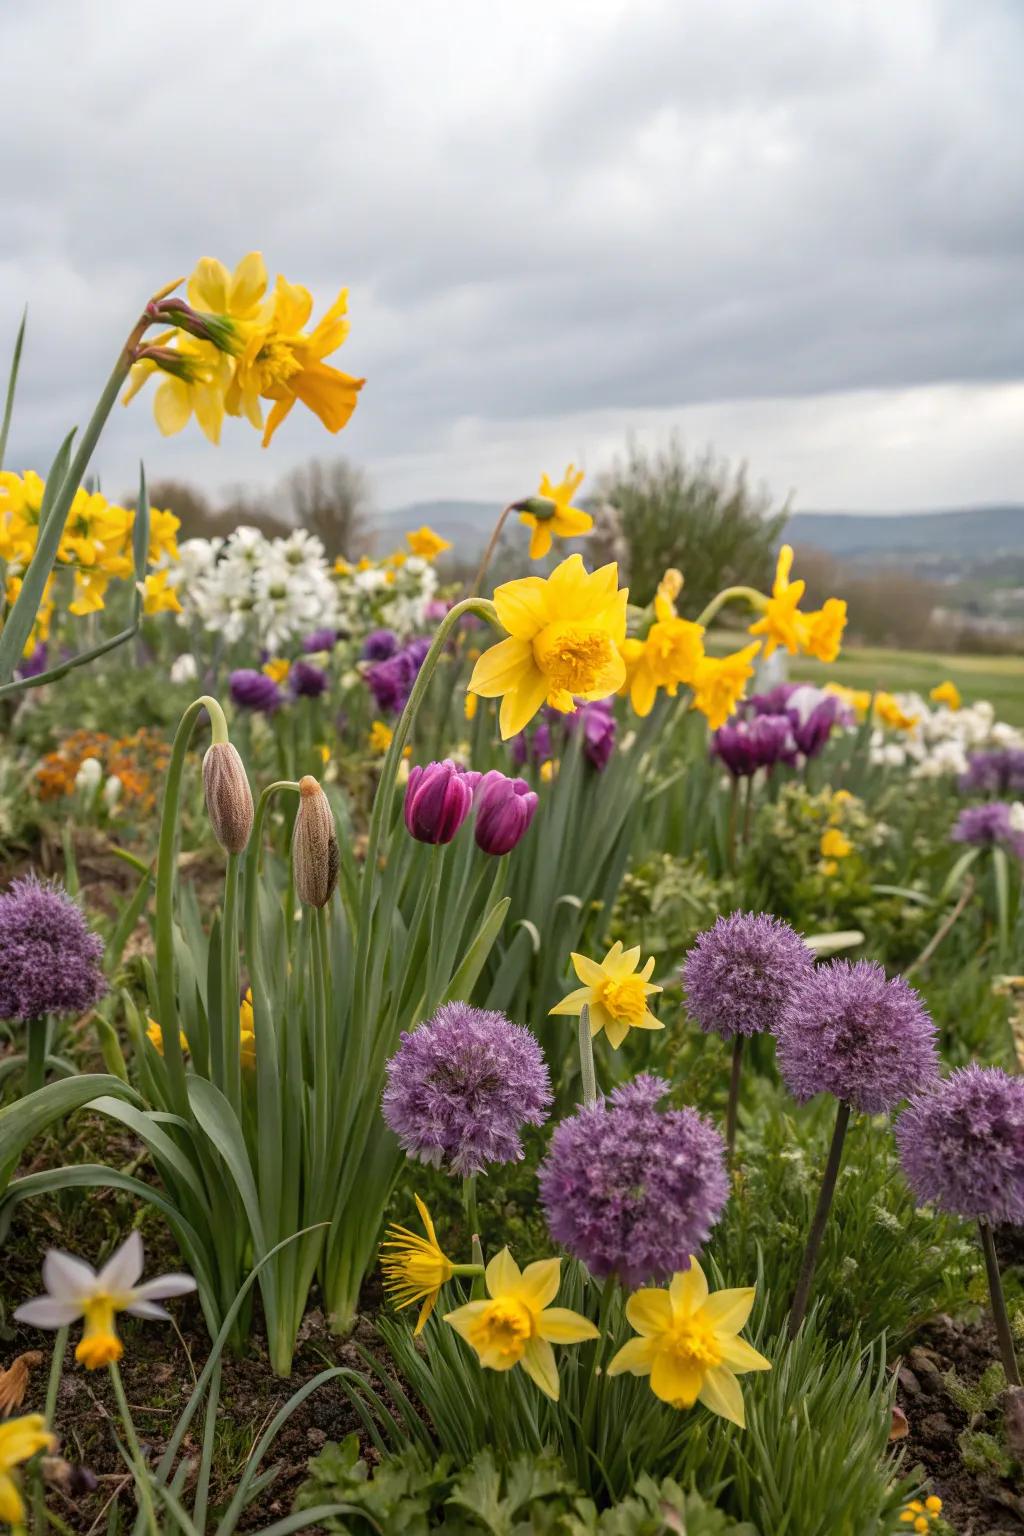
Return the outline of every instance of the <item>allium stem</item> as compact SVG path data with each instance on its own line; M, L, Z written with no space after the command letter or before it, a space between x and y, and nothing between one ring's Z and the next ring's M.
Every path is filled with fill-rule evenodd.
M808 1237L789 1320L788 1333L791 1341L795 1338L806 1315L816 1263L833 1198L841 1162L844 1142L851 1112L849 1103L841 1101L838 1106L834 1131L815 1213Z
M1018 1387L1022 1385L1020 1370L1017 1362L1012 1332L1004 1295L992 1227L984 1217L979 1219L979 1229L984 1258L994 1320L1003 1368L1009 1385Z
M50 1033L48 1020L44 1017L30 1020L26 1027L26 1046L27 1056L25 1086L26 1093L31 1093L43 1087L45 1079L46 1062Z
M472 1245L473 1238L479 1238L479 1226L476 1190L476 1174L463 1177L463 1202L469 1237Z
M581 1102L586 1106L595 1104L598 1099L592 1035L590 1025L590 1007L584 1003L579 1018L578 1034L581 1080Z
M734 1037L732 1054L730 1082L726 1118L726 1142L730 1159L734 1154L737 1125L744 1037L740 1033Z

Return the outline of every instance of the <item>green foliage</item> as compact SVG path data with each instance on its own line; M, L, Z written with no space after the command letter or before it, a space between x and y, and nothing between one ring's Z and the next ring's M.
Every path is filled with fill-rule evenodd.
M599 481L595 499L612 507L629 548L628 565L631 600L640 606L650 603L665 568L674 566L684 572L686 585L680 603L687 616L695 618L718 590L740 583L766 590L774 568L774 554L787 518L787 509L773 510L767 492L750 490L744 465L735 470L708 454L689 462L679 442L674 440L666 449L649 451L634 443L625 463L618 464Z

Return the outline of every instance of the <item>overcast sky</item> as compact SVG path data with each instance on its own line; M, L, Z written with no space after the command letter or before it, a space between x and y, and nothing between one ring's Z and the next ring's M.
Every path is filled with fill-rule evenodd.
M752 475L802 508L877 510L1024 499L1024 7L1019 0L749 0L300 0L264 5L227 0L39 0L0 8L3 216L0 220L0 349L10 347L22 304L29 302L28 350L7 467L45 467L65 429L85 419L138 304L207 253L232 264L250 248L324 302L349 285L352 332L336 363L369 379L351 426L335 441L297 408L266 452L244 422L228 422L218 450L192 426L174 440L159 437L147 397L116 413L95 462L108 492L125 490L141 455L151 477L190 476L215 494L228 483L271 481L311 454L345 453L369 471L381 506L446 496L508 499L572 458L595 473L635 434L657 442L678 428L689 445L748 460Z

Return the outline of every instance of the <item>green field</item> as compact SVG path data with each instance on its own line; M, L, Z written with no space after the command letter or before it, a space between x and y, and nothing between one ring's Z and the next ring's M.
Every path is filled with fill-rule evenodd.
M932 687L947 678L954 681L968 704L985 698L993 704L998 718L1024 727L1024 657L1011 657L924 653L883 649L845 648L836 663L826 665L802 658L793 660L789 671L793 678L821 684L832 680L858 689L913 690L926 696Z

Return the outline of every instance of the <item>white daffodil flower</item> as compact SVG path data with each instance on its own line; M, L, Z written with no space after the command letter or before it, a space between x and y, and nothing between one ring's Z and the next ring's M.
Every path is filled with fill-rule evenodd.
M143 1243L138 1232L134 1230L98 1273L89 1264L69 1254L52 1249L46 1253L42 1273L46 1294L22 1304L15 1312L15 1320L42 1328L57 1329L84 1318L84 1334L76 1349L76 1359L91 1370L116 1362L124 1352L115 1327L115 1315L121 1311L145 1318L167 1320L170 1314L156 1302L195 1291L197 1283L186 1274L167 1274L139 1285L144 1263Z

